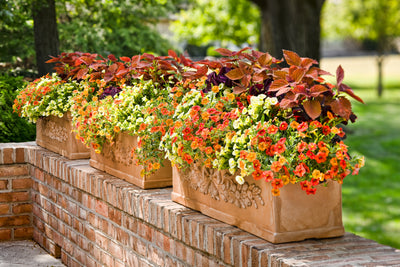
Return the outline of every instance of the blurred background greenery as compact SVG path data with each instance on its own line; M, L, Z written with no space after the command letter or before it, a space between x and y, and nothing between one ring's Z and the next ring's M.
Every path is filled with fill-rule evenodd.
M366 165L357 176L346 178L343 187L343 216L346 230L400 249L400 55L400 0L185 0L128 0L120 1L102 0L0 0L0 142L16 142L35 139L35 126L17 117L11 110L12 100L20 87L26 82L51 70L51 66L44 63L51 55L55 56L62 52L81 51L105 55L128 56L146 52L165 55L170 48L196 59L217 55L213 49L220 47L238 49L248 46L269 52L276 57L280 57L282 48L292 50L303 56L320 59L321 67L334 74L339 63L345 69L345 80L365 101L365 105L353 102L353 108L358 117L357 123L346 126L348 134L347 143L353 152L365 155Z

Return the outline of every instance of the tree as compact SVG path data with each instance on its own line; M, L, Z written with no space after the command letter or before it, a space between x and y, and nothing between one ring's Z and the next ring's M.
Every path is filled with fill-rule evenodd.
M337 16L340 23L336 23L336 21L328 21L324 26L326 34L335 35L341 37L352 37L361 40L371 40L376 42L377 63L378 73L377 96L381 97L383 93L383 65L386 53L390 51L396 37L400 36L400 0L347 0L345 1L329 1L324 12L328 18L333 11ZM346 18L342 21L340 18Z
M34 38L35 42L36 62L39 76L43 76L45 74L53 72L53 65L45 63L47 60L51 59L51 56L55 56L59 54L59 42L57 25L56 14L55 0L34 0L32 4L32 13L34 24Z
M325 0L251 0L259 6L261 13L261 25L260 44L259 46L261 51L267 51L275 57L282 57L282 49L290 50L294 51L303 56L309 57L318 60L320 59L320 22L321 10Z
M320 56L319 52L320 46L320 16L322 6L325 0L232 0L224 1L198 0L186 11L181 12L178 22L173 25L176 33L180 35L180 39L185 39L192 43L203 44L213 41L221 40L222 47L229 42L239 46L244 43L248 43L252 45L257 41L260 51L267 51L275 57L282 57L282 49L293 50L303 56L307 56L318 60Z
M186 9L181 11L177 20L173 23L171 28L174 32L180 41L185 41L192 45L208 45L217 43L221 46L225 47L231 44L238 46L245 44L255 46L258 41L259 28L260 20L260 16L258 8L248 0L196 0Z

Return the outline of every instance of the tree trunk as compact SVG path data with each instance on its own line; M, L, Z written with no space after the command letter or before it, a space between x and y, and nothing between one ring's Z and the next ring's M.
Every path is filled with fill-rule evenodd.
M45 63L51 56L57 56L59 53L59 39L58 34L56 17L55 0L34 0L32 8L33 13L34 27L34 34L36 57L36 62L38 70L39 75L42 76L47 74L53 72L53 65Z
M320 19L322 6L325 0L251 0L260 7L262 21L261 26L260 42L259 47L261 51L265 51L278 58L282 58L282 49L291 50L304 57L309 57L318 60L320 59Z
M377 88L378 98L381 98L383 93L383 68L384 54L378 54L377 58L378 76L378 83Z

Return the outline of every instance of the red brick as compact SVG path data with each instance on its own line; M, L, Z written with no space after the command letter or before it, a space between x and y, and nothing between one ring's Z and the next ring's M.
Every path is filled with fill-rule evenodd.
M30 223L30 216L28 215L20 215L22 216L4 217L0 217L0 227L4 227L5 226L9 227L16 226L29 225Z
M119 225L121 225L121 221L122 213L119 211L113 208L109 207L108 212L108 218Z
M108 247L108 242L109 238L102 234L101 232L97 231L95 232L96 244L100 246L101 248L106 250Z
M156 264L156 266L164 266L164 259L165 255L164 254L161 250L156 248L157 247L149 246L148 249L148 257L150 261Z
M100 200L96 200L95 208L96 212L103 216L108 217L108 207L106 203Z
M10 209L10 205L8 204L0 204L0 215L10 214L9 213Z
M25 160L25 149L23 148L15 148L15 163L23 163L27 162Z
M12 209L13 214L30 213L32 212L32 204L17 204L13 206Z
M13 179L12 182L12 188L15 189L30 189L32 186L32 179L30 178L24 178L22 179Z
M3 241L7 240L11 240L11 231L13 230L9 229L0 229L0 240Z
M7 190L8 188L8 180L0 180L0 190Z
M3 164L10 164L14 163L14 160L12 158L13 152L13 148L4 148L2 149L3 155Z
M25 227L21 228L16 228L14 231L14 238L19 239L31 239L33 236L33 227Z
M107 253L103 252L101 255L101 259L102 263L106 264L104 265L107 266L114 266L114 261L112 257Z
M115 258L123 260L121 259L123 259L122 250L123 252L122 246L116 243L109 240L108 245L108 252L110 252Z
M0 164L0 177L18 176L27 175L28 175L28 166L26 165L19 165L5 166L1 166Z
M30 198L29 192L10 192L6 193L0 193L0 202L25 202L31 199Z

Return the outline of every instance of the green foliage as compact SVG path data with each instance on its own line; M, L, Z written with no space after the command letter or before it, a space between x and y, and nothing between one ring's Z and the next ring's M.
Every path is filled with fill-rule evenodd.
M251 45L255 45L258 41L260 25L260 13L258 9L254 4L247 0L195 0L189 9L181 11L178 20L174 22L171 28L180 40L186 40L189 44L202 45L206 45L217 41L222 46L226 46L230 43L240 46L245 43Z
M0 41L0 62L15 62L17 57L24 59L34 56L33 22L30 18L30 4L20 0L8 1L0 0Z
M0 74L0 143L5 142L16 142L31 141L35 139L35 125L28 123L25 119L19 118L17 114L13 112L12 106L15 98L17 94L17 88L22 88L25 84L23 77L13 77L6 74Z
M330 38L345 37L351 37L362 40L368 39L373 40L378 42L378 49L388 49L387 45L392 41L395 36L400 36L400 1L396 0L385 0L381 1L371 0L357 0L335 1L331 0L326 2L323 11L323 18L322 22L323 36Z
M70 52L75 51L94 52L102 54L113 54L117 56L150 52L158 54L166 54L172 46L167 39L163 38L154 26L162 19L167 19L169 15L175 12L180 3L185 0L173 0L169 1L163 0L100 1L92 0L56 0L57 21L60 40L60 51ZM17 57L25 60L34 56L34 42L32 12L32 0L27 1L21 0L10 1L0 0L0 54L0 62L14 62Z
M165 18L174 11L176 6L181 1L177 0L172 1L156 0L109 1L81 0L57 1L58 23L61 45L60 50L68 52L76 51L80 51L104 54L114 54L117 56L150 52L161 54L166 54L171 45L166 39L162 38L154 26L158 22L160 18Z

